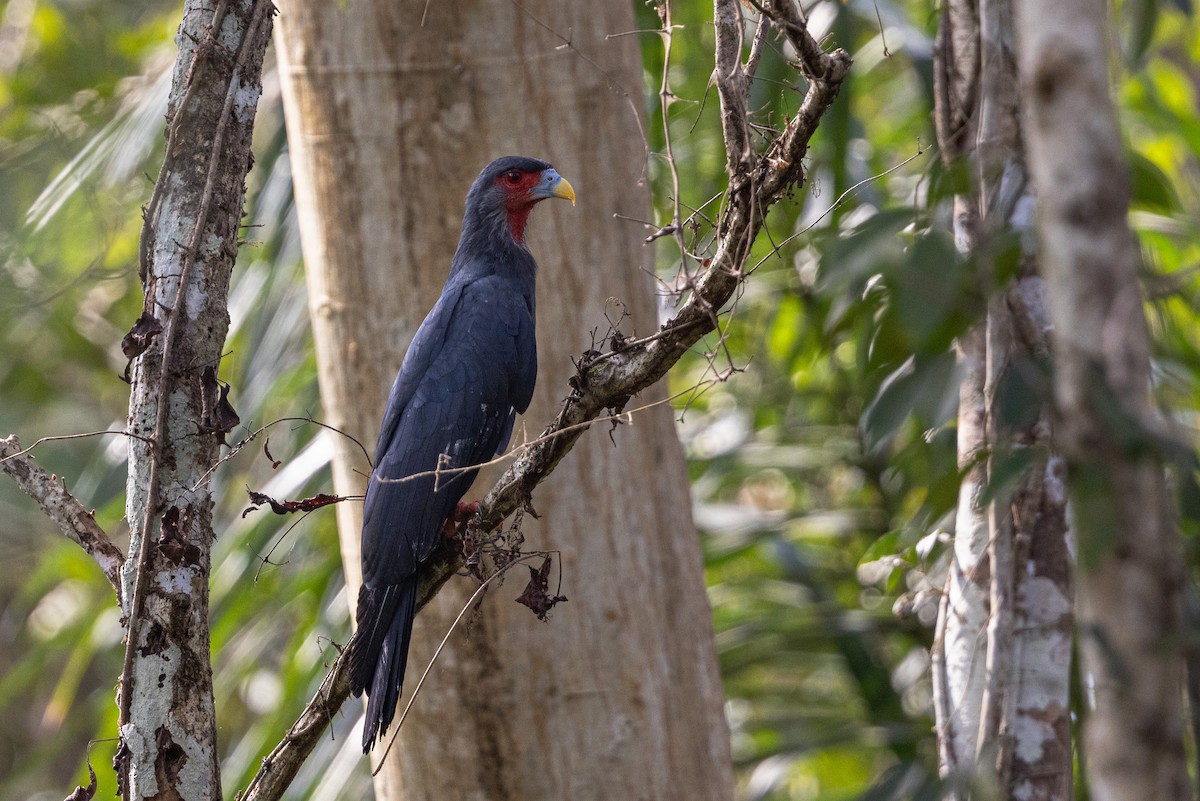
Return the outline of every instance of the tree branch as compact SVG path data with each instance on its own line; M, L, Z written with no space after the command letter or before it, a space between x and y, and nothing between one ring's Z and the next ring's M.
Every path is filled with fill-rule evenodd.
M262 766L244 790L234 796L237 801L276 801L281 798L333 719L350 695L350 646L353 642L353 636L341 652L315 694L285 736L263 760ZM421 610L436 594L444 584L463 564L462 557L445 541L434 554L428 566L429 570L418 589L417 612Z
M717 311L724 307L747 274L745 269L752 245L763 226L768 209L805 181L802 158L822 117L836 97L851 64L851 57L841 49L826 54L814 43L794 7L769 2L762 12L793 41L806 39L817 52L801 48L809 88L799 110L776 139L760 154L752 150L746 107L748 84L742 64L742 19L736 0L716 0L717 44L716 82L720 98L730 181L725 207L718 225L716 249L703 270L693 277L690 297L656 335L631 343L621 343L608 352L583 356L572 382L573 390L556 417L506 471L482 500L474 521L480 531L492 531L512 512L529 507L534 489L552 472L591 424L611 412L620 413L631 398L658 382L698 340L718 327ZM274 801L279 798L348 694L347 663L340 658L292 728L267 759L238 801ZM464 564L447 544L424 570L429 578L422 586L418 609Z
M723 137L728 158L727 170L731 179L747 171L753 158L746 106L748 84L741 59L743 22L740 6L736 0L717 0L714 4L714 21L716 37L715 58L715 78L719 91Z
M121 595L120 570L126 558L96 522L92 513L67 491L65 483L61 483L36 464L32 456L24 454L16 434L0 440L0 466L18 485L25 493L35 500L49 519L56 524L63 535L80 545L88 555L95 560L116 592L119 600Z

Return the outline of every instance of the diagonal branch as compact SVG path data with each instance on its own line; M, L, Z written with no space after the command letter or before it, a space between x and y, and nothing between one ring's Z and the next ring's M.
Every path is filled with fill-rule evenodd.
M57 480L36 464L32 456L23 453L18 437L14 435L0 440L0 467L11 476L25 493L34 499L63 535L80 545L88 555L97 562L119 597L121 593L120 572L125 557L95 520L92 514Z
M821 119L835 99L852 62L850 56L841 49L825 54L808 34L801 17L789 3L765 2L762 13L794 43L801 40L802 71L810 85L797 113L764 152L754 153L747 114L748 81L742 63L742 17L736 0L715 0L717 85L720 98L730 183L718 228L715 252L690 285L691 294L675 315L655 335L635 342L621 342L605 353L585 355L571 381L573 391L548 427L510 466L481 502L474 522L482 532L492 530L510 514L531 505L533 490L552 472L590 425L611 412L619 413L633 397L659 381L695 343L718 327L718 315L744 280L751 247L763 227L767 211L805 180L802 159ZM280 797L348 694L348 661L339 659L292 729L266 760L238 801L272 801ZM420 588L422 606L464 563L447 544L427 567L429 581Z
M235 801L274 801L282 797L307 758L324 734L328 726L350 695L350 645L353 641L353 636L337 658L313 697L284 737L262 761L262 766L244 790L235 795ZM432 557L426 579L418 588L417 612L421 610L436 594L441 587L462 565L462 559L446 541Z

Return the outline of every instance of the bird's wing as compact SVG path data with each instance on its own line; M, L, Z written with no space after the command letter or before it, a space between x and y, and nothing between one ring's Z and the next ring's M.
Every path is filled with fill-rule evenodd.
M463 285L445 320L423 324L422 331L443 332L438 343L428 339L432 356L407 357L393 392L396 408L390 402L376 464L365 499L362 541L364 580L368 586L384 586L408 579L438 543L444 521L470 485L478 465L491 457L510 426L514 408L528 406L536 364L532 318L527 304L498 278L488 277ZM444 306L441 300L430 318ZM420 369L419 375L404 374Z
M508 447L516 415L525 413L531 401L537 374L537 358L534 313L533 306L529 305L524 314L515 309L510 317L505 318L509 323L509 331L516 339L516 347L517 359L514 363L510 384L512 408L504 422L494 454L499 456Z
M395 433L400 419L431 364L437 359L446 340L449 326L462 295L463 285L448 285L418 329L408 349L390 392L375 451L377 461L383 458Z

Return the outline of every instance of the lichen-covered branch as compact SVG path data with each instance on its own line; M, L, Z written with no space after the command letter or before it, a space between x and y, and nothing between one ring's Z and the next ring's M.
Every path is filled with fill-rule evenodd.
M121 588L120 573L125 557L96 522L93 516L67 489L64 482L60 482L36 464L32 456L24 454L16 434L0 440L0 468L12 478L24 492L36 501L45 514L59 529L63 535L80 545L88 555L96 561L120 598Z

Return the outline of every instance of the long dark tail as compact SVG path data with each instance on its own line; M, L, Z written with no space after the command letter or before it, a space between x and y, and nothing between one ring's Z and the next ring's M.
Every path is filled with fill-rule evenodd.
M351 690L357 697L366 689L368 700L363 735L363 752L368 753L378 739L382 739L393 718L401 693L415 613L417 582L414 577L400 584L374 589L363 587L360 591L357 610L358 630L351 656Z

